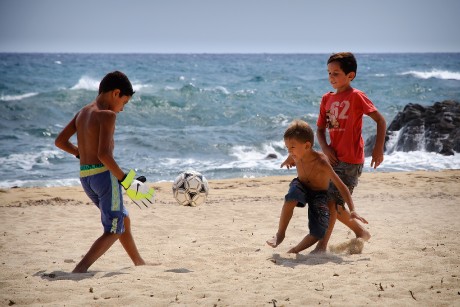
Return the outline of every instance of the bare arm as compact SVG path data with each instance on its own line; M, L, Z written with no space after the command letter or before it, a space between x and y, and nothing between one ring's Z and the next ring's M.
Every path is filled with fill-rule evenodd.
M289 168L297 166L296 165L296 164L293 158L289 155L286 159L281 165L280 168L283 168L283 166L286 166L287 169L291 169Z
M77 132L76 125L76 118L78 114L78 112L75 116L59 134L56 139L55 142L55 146L73 155L78 157L79 154L78 147L73 144L70 142L70 138Z
M318 127L317 130L317 134L316 132L318 142L323 152L327 157L329 161L330 164L334 166L338 163L338 160L335 151L327 144L326 133L326 128L324 128Z
M367 114L376 122L377 126L377 132L376 139L372 155L371 167L377 168L384 160L384 145L386 133L386 122L383 116L377 111Z
M124 173L113 158L113 138L115 129L116 113L109 111L107 112L101 112L100 117L99 143L98 150L98 158L109 170L118 180L122 180L125 174Z

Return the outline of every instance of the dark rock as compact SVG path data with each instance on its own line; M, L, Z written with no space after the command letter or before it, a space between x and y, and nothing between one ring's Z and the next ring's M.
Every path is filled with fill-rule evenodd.
M278 158L276 154L275 153L271 153L269 154L264 158L267 159L277 159Z
M385 152L390 153L394 151L401 151L406 152L410 151L423 150L431 152L436 152L445 155L452 155L456 152L460 152L460 103L456 101L449 100L441 102L437 102L432 106L423 106L419 104L407 104L402 111L398 113L389 125L387 129L385 143ZM375 134L366 140L365 147L365 156L371 156L375 141ZM399 139L394 140L395 136Z

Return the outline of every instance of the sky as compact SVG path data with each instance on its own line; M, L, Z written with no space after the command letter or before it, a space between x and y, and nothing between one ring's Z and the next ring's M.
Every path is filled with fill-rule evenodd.
M0 0L0 52L115 53L329 53L341 51L350 51L360 53L401 52L460 52L460 0L454 0L295 0L70 0Z

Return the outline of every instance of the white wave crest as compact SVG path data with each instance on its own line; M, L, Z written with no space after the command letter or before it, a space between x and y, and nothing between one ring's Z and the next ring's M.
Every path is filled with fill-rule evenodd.
M48 187L71 186L77 186L81 185L79 178L75 176L75 178L58 179L52 180L10 180L0 181L0 188L23 187Z
M80 89L87 90L96 91L98 90L100 81L86 76L84 76L80 78L77 84L70 88L73 90L82 90Z
M18 95L3 95L3 93L0 97L0 101L15 101L20 100L38 95L38 93L32 92L33 93L29 93Z
M379 166L377 170L388 171L405 171L428 170L460 169L460 154L456 153L450 156L446 156L432 152L420 151L404 152L396 151L390 154L385 154L383 163ZM365 171L373 170L370 166L372 157L367 157L365 163Z
M71 90L83 90L98 91L99 87L100 81L92 78L90 77L84 76L79 79L79 81L72 88L71 86ZM136 83L135 85L133 82L132 87L133 85L133 90L137 92L144 88L150 87L150 85L140 84Z
M402 73L400 74L403 75L411 75L417 78L424 79L434 78L446 80L460 80L460 72L453 72L445 70L441 70L433 69L435 70L427 71L410 71Z
M228 89L223 86L217 86L212 88L207 88L204 90L208 91L221 93L225 95L229 95L230 93Z
M65 154L61 151L57 150L46 150L34 152L18 153L14 153L9 155L5 157L0 157L0 164L2 167L2 171L11 172L15 172L15 170L20 169L26 171L32 171L36 167L49 167L50 165L49 159L58 158L56 157L61 157Z
M249 168L257 167L265 169L279 169L280 163L284 157L282 156L286 153L281 153L284 148L284 141L277 142L273 142L265 144L261 147L246 146L238 145L233 147L230 155L238 159L232 163L232 167ZM273 158L267 159L269 155Z
M144 84L140 84L134 83L131 85L133 86L133 90L136 92L138 92L142 89L151 87L151 85Z

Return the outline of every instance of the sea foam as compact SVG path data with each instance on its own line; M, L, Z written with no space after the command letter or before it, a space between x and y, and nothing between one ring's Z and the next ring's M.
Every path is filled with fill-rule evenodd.
M400 74L403 75L411 75L417 78L424 79L434 78L446 80L460 80L460 72L455 72L444 70L438 70L434 69L436 70L426 71L408 71Z
M1 95L0 97L0 101L14 101L21 100L23 99L32 97L38 95L38 93L32 92L34 93L29 93L17 95Z

